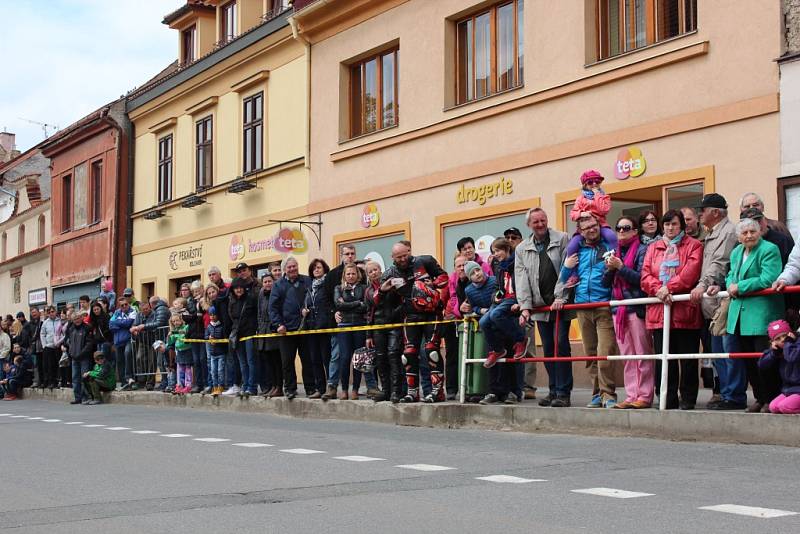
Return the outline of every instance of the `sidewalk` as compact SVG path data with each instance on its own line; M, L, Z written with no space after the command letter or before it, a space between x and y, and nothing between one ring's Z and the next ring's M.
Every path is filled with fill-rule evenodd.
M486 406L448 402L431 405L418 403L393 405L387 402L375 403L369 400L324 402L317 400L252 397L245 399L199 395L172 395L159 392L112 392L106 396L106 401L115 404L128 404L190 408L204 410L250 412L313 419L335 419L438 428L466 428L534 433L538 432L551 433L649 437L659 439L777 445L797 447L800 443L800 416L764 414L747 414L743 412L713 412L702 410L711 393L702 389L697 411L620 410L583 408L590 398L590 390L576 390L573 394L573 408L539 408L537 400L529 400L517 405L500 405ZM67 389L47 390L25 389L25 398L43 399L67 403L72 399L72 391ZM90 406L75 406L75 411L92 410Z

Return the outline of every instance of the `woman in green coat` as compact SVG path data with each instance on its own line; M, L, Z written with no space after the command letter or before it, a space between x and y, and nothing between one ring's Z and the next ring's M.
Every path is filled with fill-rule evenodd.
M744 217L736 226L736 231L740 244L732 251L730 269L726 281L728 293L731 297L728 314L727 333L735 336L735 345L740 352L761 352L768 348L767 324L784 316L784 297L779 294L749 297L746 295L770 287L780 274L782 269L781 257L778 247L762 238L758 222ZM745 359L745 363L748 380L752 387L757 402L747 410L753 412L768 410L769 403L780 393L781 383L777 373L767 371L759 373L757 359Z

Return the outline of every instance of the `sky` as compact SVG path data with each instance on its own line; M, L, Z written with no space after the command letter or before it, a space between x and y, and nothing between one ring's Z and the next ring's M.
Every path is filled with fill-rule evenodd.
M0 34L0 131L15 132L17 148L23 152L45 139L42 127L22 119L66 127L145 82L177 58L178 38L176 32L160 22L166 14L181 6L185 0L0 0L0 19L2 23Z

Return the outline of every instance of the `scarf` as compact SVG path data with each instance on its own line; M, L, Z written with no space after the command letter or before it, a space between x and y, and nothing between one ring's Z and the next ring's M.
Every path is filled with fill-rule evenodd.
M648 246L652 243L662 238L661 237L658 233L654 237L650 237L644 234L643 234L639 236L640 242L645 245Z
M663 285L666 285L669 280L674 277L680 265L680 260L678 250L678 246L681 242L685 234L682 230L674 239L670 240L665 236L662 238L667 247L659 269L659 278Z
M635 235L626 242L619 242L617 248L618 257L623 257L622 252L622 247L627 246L623 261L624 266L630 269L634 269L635 265L636 257L640 243L639 237ZM631 286L618 271L614 278L612 288L612 295L615 300L620 300L624 299L624 292ZM627 306L621 305L616 308L614 319L615 329L620 339L624 339L625 329L625 320L627 312Z
M582 189L581 191L583 196L587 199L590 200L594 200L595 194L593 190ZM604 195L604 191L598 187L599 192Z

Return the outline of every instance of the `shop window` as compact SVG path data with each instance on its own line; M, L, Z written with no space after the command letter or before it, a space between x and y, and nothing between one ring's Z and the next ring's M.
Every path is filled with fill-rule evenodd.
M173 170L172 166L173 152L173 137L171 134L159 139L158 146L158 203L169 202L172 198L172 182Z
M224 44L234 39L237 34L237 8L236 1L234 0L220 7L220 44Z
M62 179L62 210L61 231L66 232L70 230L72 226L72 179L71 175L65 175Z
M44 215L45 214L39 215L37 227L38 225L37 246L39 248L44 246L46 241L46 219Z
M696 30L697 26L697 7L696 0L599 0L597 13L598 41L598 59L605 59Z
M182 61L184 65L188 65L196 60L197 50L197 29L195 24L182 32Z
M458 250L456 245L459 239L466 237L472 237L475 242L477 252L482 258L486 258L490 253L490 245L495 238L503 236L505 230L514 226L526 235L525 210L520 212L501 216L448 224L442 228L443 246L443 257L438 259L442 267L449 272L453 271L454 258Z
M478 99L523 85L524 79L523 0L515 0L511 2L498 4L457 22L456 27L456 99L459 104Z
M392 265L391 249L397 242L406 238L406 234L402 232L383 236L355 241L345 243L355 246L356 250L356 258L360 260L375 261L380 265L382 272L387 267ZM337 248L344 244L345 242L338 244Z
M87 164L83 163L74 168L73 206L72 210L73 224L73 229L78 229L84 227L88 224L87 201L88 191Z
M186 283L190 284L195 281L200 281L200 275L194 275L192 276L187 276L179 278L174 278L169 280L169 296L168 305L172 305L172 300L180 296L180 288L182 284Z
M196 189L201 190L213 186L213 141L212 132L213 120L211 115L196 122Z
M785 178L778 181L778 187L779 191L778 198L778 219L785 222L790 232L796 241L800 238L800 175L795 177Z
M103 164L102 160L92 162L91 167L91 200L92 204L91 217L91 222L94 223L100 222L102 218L102 191L103 169Z
M247 174L262 169L263 140L263 92L260 92L243 100L243 173Z
M350 66L350 103L351 129L350 136L354 137L398 125L398 48L393 48L369 57Z
M25 250L25 241L26 233L24 223L18 227L18 255L24 254Z

